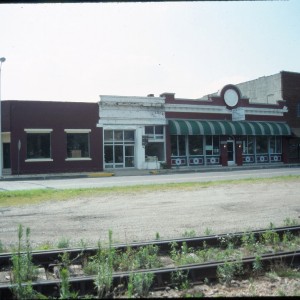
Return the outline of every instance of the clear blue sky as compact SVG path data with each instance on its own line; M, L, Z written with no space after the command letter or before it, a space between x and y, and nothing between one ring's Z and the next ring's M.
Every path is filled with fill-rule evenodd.
M300 0L289 1L193 2L123 3L40 4L0 4L0 57L6 57L6 61L2 66L2 99L17 100L97 101L101 95L145 96L150 93L158 95L164 92L172 92L179 98L198 98L206 94L215 92L228 83L238 83L278 73L282 70L300 72Z

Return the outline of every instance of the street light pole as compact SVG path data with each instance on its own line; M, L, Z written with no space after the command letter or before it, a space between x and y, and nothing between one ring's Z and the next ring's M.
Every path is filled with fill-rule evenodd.
M5 62L6 59L3 57L1 57L0 60L0 178L2 178L3 172L3 153L2 136L2 110L1 93L1 71L2 63Z

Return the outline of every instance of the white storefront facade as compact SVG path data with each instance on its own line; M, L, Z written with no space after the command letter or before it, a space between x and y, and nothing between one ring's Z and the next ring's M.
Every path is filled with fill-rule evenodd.
M165 140L166 132L165 127L167 123L165 116L165 99L162 97L154 97L150 95L147 97L107 96L100 96L99 109L99 120L97 127L103 127L103 161L104 169L128 168L147 169L160 169L160 162L165 162L166 158L166 149Z

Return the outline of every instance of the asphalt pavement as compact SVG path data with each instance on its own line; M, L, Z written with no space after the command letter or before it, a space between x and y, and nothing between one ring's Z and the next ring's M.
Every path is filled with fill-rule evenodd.
M166 170L120 170L111 172L87 173L65 174L49 174L29 176L12 176L4 178L0 181L0 191L24 190L41 189L63 189L86 188L95 188L121 186L125 186L159 184L181 182L199 182L223 180L234 180L246 178L261 178L294 175L300 175L300 165L282 165L246 167L223 167L189 169L186 168Z

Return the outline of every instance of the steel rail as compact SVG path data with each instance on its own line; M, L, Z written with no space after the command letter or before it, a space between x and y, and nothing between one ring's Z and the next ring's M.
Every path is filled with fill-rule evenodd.
M188 247L201 248L205 244L210 247L216 247L220 246L222 240L230 239L238 247L241 243L241 238L246 234L253 234L256 239L261 235L270 230L277 233L281 236L285 233L288 232L295 234L300 234L300 226L289 226L287 227L279 227L271 229L262 229L250 231L232 233L212 235L189 238L180 238L165 240L156 240L141 242L136 242L128 244L115 244L111 246L116 250L122 252L129 248L135 249L151 245L155 245L159 247L159 254L167 253L170 251L172 243L176 243L180 248L185 242ZM61 255L68 252L70 260L76 260L80 255L85 256L92 256L97 254L98 248L96 247L89 247L85 248L71 248L37 251L31 251L32 259L32 263L48 268L50 264L58 263ZM12 253L2 253L0 256L0 270L11 265Z
M194 264L168 268L162 268L142 270L138 270L130 272L123 272L113 273L113 287L117 287L118 285L122 284L124 288L127 286L130 274L135 273L140 273L145 274L150 273L154 274L154 282L152 288L154 290L169 286L172 286L171 280L173 272L186 272L190 281L197 284L206 278L211 279L216 279L218 267L223 265L227 262L237 262L233 259L226 261L221 261L209 262L201 264ZM284 263L291 266L300 266L300 250L296 251L282 252L274 254L266 254L261 256L261 261L265 269L267 269L273 264L277 262ZM95 295L96 291L94 283L96 276L83 276L81 277L70 277L69 284L71 290L78 293L79 296L88 295ZM61 280L57 279L56 280L52 280L33 282L31 284L34 290L46 296L55 298L60 296L59 291L61 283ZM12 288L17 285L7 284L0 284L0 299L11 299L13 296ZM243 270L251 269L256 257L245 257L240 260L243 266ZM21 285L25 286L28 284L24 283Z

